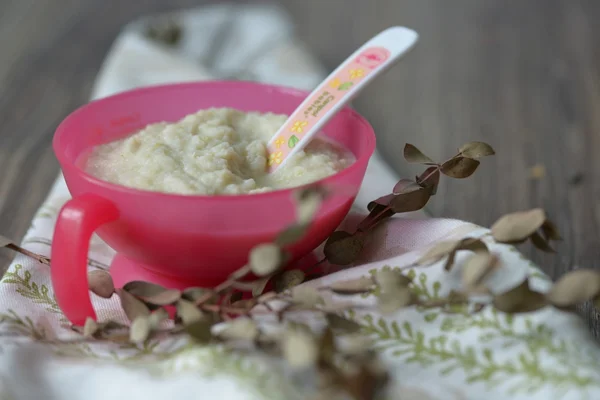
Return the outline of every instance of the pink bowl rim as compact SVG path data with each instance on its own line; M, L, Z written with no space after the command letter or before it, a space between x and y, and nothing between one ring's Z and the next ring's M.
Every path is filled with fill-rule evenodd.
M251 198L259 198L286 194L290 195L296 190L318 184L336 186L332 183L341 177L346 175L363 163L368 163L376 148L376 136L372 126L361 114L346 105L338 114L349 113L359 123L368 127L367 144L363 154L359 157L348 167L330 176L308 184L289 188L272 190L268 192L248 194L230 195L188 195L160 192L138 189L112 183L99 179L88 173L71 161L63 151L59 151L58 144L65 131L65 127L71 119L100 103L137 95L141 93L157 91L162 89L188 86L211 86L224 87L229 86L257 88L265 89L285 94L300 95L306 98L311 92L286 86L247 81L210 80L212 81L192 81L166 84L150 85L121 92L88 102L67 115L57 127L52 141L53 151L62 169L67 168L73 169L90 183L111 191L115 191L124 194L145 197L161 197L172 199L192 200L207 199L223 201L242 201Z

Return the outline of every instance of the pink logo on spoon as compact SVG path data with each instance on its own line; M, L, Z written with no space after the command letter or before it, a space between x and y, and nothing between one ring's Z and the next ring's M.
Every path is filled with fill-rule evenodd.
M371 69L376 67L386 61L389 57L390 53L387 49L380 47L373 47L366 50L357 57L356 62Z

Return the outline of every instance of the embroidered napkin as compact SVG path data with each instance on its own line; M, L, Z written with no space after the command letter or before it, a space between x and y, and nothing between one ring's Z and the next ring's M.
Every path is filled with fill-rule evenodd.
M114 345L73 343L57 345L42 344L36 339L73 338L53 296L48 267L18 255L0 283L0 400L179 399L306 399L313 393L307 384L290 378L292 373L273 360L256 356L231 353L218 346L190 346L180 340L156 341L122 347ZM370 312L356 312L353 316L364 334L373 340L390 371L393 381L386 398L408 400L592 399L600 398L600 351L580 317L552 309L511 317L488 308L473 316L460 306L452 314L431 310L407 309L385 316ZM107 57L94 88L94 99L142 85L177 81L219 78L246 79L312 89L327 73L294 37L291 22L280 9L264 5L231 6L226 4L143 18L124 28ZM376 238L355 267L305 284L321 286L337 280L369 275L382 268L397 268L412 264L421 254L437 241L482 235L488 230L462 221L425 218L421 213L414 219L397 218L375 231ZM544 291L551 281L512 246L487 243L491 250L499 254L501 267L488 282L494 291L512 288L528 275L533 288ZM57 212L70 196L61 176L33 220L22 246L48 256ZM460 271L445 272L440 264L405 271L414 278L416 294L432 301L460 287ZM376 154L371 163L356 208L364 212L367 201L390 190L397 177ZM184 29L177 46L168 46L146 36L148 25L167 18L177 19ZM90 268L108 268L114 252L95 236L90 247ZM117 299L92 298L100 320L111 319L125 320ZM355 301L368 304L375 300L377 293ZM343 224L354 224L352 217ZM457 264L465 257L459 254Z

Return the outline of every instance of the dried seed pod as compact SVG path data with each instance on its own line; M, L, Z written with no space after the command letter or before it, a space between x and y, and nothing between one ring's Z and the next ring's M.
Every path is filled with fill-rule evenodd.
M567 307L574 306L599 297L600 295L600 272L589 269L578 269L562 276L552 287L547 296L550 303L558 307Z
M348 265L354 262L360 254L364 246L364 236L358 233L354 235L344 231L336 231L327 239L324 249L324 253L326 258L330 263L338 265Z
M254 247L250 253L249 262L250 267L253 273L258 276L267 276L277 271L282 266L284 259L282 249L274 244L266 243Z
M300 304L307 307L313 307L319 304L323 304L323 300L317 289L313 287L307 286L299 286L294 288L293 288L291 293L293 302Z
M295 368L307 368L315 364L319 356L319 349L317 340L310 332L303 330L289 330L282 338L281 346L283 355L289 365Z
M117 289L117 293L120 299L122 307L126 315L130 321L132 321L141 316L149 316L150 312L149 308L141 301L131 294L123 289Z
M374 287L374 280L370 277L360 277L360 278L342 281L338 281L333 283L329 285L329 289L333 292L337 294L344 295L352 295L366 293L371 291Z
M504 293L494 296L493 302L493 306L500 311L508 313L522 313L535 311L544 307L547 306L548 303L544 294L534 291L530 289L528 280L527 279L516 287Z
M181 291L174 289L168 289L160 285L148 282L140 281L131 281L124 285L123 290L138 298L145 303L155 306L163 306L173 304L179 300L181 296Z
M503 216L494 223L491 228L491 233L496 241L504 243L516 243L524 241L540 229L546 220L546 215L543 209L537 208L531 210L520 212L511 213Z
M111 276L108 272L101 270L95 270L88 273L88 286L90 291L101 297L106 298L110 298L115 290L113 280Z
M256 323L252 319L246 318L238 318L226 324L225 326L217 335L220 339L225 340L253 340L257 338L260 332Z
M148 337L151 331L151 325L148 316L140 316L133 320L131 325L130 332L130 341L136 343L140 343L145 341Z

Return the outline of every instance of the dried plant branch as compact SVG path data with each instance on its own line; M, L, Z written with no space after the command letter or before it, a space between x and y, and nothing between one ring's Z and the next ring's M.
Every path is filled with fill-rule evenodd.
M443 163L436 163L413 145L407 144L404 149L404 156L408 162L426 165L425 171L414 180L402 179L396 184L391 193L369 203L369 214L353 232L336 231L328 239L324 247L325 258L305 270L284 270L289 257L283 247L298 241L305 234L319 205L328 193L319 186L301 190L295 197L299 220L283 231L273 243L259 245L251 251L248 263L215 288L190 288L180 291L141 281L131 282L116 291L109 273L94 270L88 277L91 291L103 297L110 297L116 293L130 322L128 326L111 321L97 322L89 319L83 327L73 327L83 337L75 339L44 341L56 345L96 341L137 342L161 335L186 335L200 343L216 342L228 344L241 340L253 344L254 348L285 358L292 367L313 367L325 383L322 394L343 391L355 400L371 400L387 382L387 372L379 364L373 352L363 347L350 355L336 347L335 335L356 333L359 325L344 316L347 312L359 310L367 312L378 311L386 313L409 307L434 308L450 313L455 305L471 305L469 313L474 314L489 306L506 313L530 312L549 306L564 310L590 300L600 307L600 271L582 269L564 274L546 294L530 289L527 278L517 286L503 293L491 294L486 285L489 274L501 267L488 243L519 244L529 240L542 251L554 251L549 242L561 240L558 230L541 208L502 216L492 227L490 233L449 242L437 243L416 262L393 270L381 269L375 275L340 281L316 288L298 285L306 281L308 275L325 262L342 267L352 264L361 254L366 238L373 229L397 213L408 212L423 208L436 192L441 175L461 179L471 176L480 165L479 158L495 154L493 148L484 142L470 142L460 147L457 154ZM468 253L461 270L464 289L442 298L422 299L416 295L411 278L403 274L403 270L443 262L446 271L454 267L458 251ZM328 322L325 331L318 333L303 325L285 318L297 312L313 313ZM377 306L368 306L350 302L324 303L322 294L352 297L377 292ZM268 337L261 329L255 317L274 316L284 334L276 338ZM0 245L49 265L49 259L20 247L10 240L0 236ZM175 306L176 312L170 329L159 328L159 323L169 318L165 307ZM354 368L340 369L338 359L351 364ZM481 299L483 294L489 298L489 303L474 302L473 298ZM212 328L222 322L224 329L215 334ZM274 290L263 293L269 281L273 283ZM251 275L259 278L250 281L244 279ZM18 334L7 333L0 336L12 337Z

